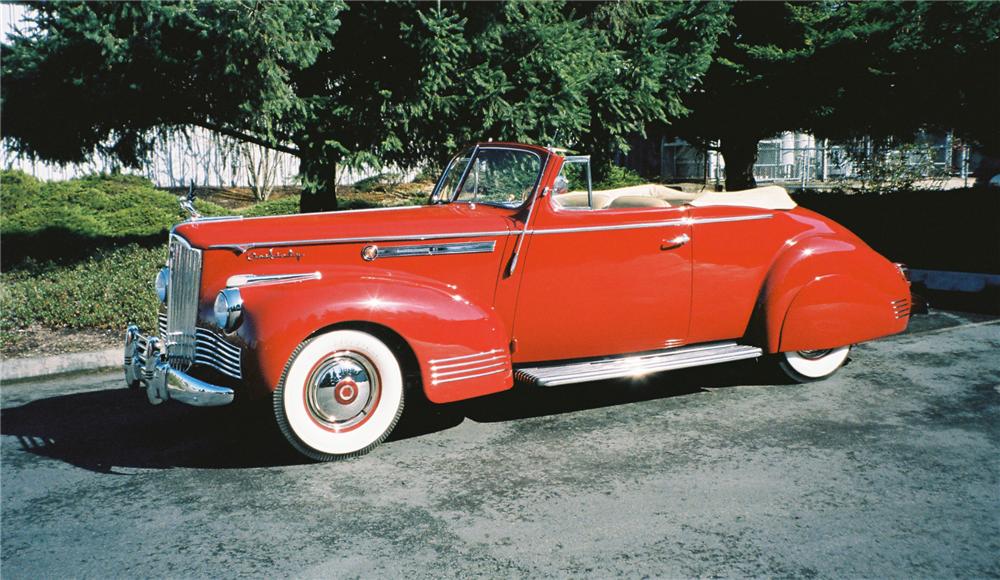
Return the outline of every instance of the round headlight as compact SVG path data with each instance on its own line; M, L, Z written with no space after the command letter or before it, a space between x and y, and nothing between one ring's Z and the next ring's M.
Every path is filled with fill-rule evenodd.
M214 313L216 324L226 332L230 332L236 329L240 324L243 306L243 302L238 288L227 288L219 292L214 303Z
M158 297L161 302L166 303L167 299L167 295L170 278L170 269L167 267L163 267L158 273L155 279L155 287Z

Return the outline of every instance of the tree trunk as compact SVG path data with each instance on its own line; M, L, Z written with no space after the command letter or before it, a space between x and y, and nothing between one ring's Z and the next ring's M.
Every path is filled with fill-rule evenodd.
M305 213L337 210L336 176L337 158L329 155L306 155L304 151L300 161L300 171L303 187L300 202L300 212Z
M741 136L737 137L728 137L721 139L719 149L725 161L726 191L735 191L756 188L756 183L753 173L753 167L757 159L757 146L758 140L756 136Z

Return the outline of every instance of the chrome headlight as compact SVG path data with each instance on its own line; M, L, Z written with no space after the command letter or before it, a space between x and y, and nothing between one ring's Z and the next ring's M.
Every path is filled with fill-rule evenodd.
M214 315L217 326L227 332L235 330L240 324L242 317L243 302L238 288L227 288L219 292L214 303Z
M163 267L158 273L155 279L155 287L158 298L162 303L166 303L167 299L167 295L170 278L170 269L167 267Z

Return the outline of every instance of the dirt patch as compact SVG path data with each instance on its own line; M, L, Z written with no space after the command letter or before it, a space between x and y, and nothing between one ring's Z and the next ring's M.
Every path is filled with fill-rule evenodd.
M195 198L212 202L228 209L237 210L242 209L257 203L257 201L250 188L244 187L195 187ZM291 195L300 194L301 188L297 186L281 186L275 187L269 199L277 199ZM163 189L177 196L187 195L188 187L171 187Z
M10 331L0 345L0 357L5 359L56 355L54 354L96 351L121 346L123 331L66 329L52 330L33 324L30 328Z

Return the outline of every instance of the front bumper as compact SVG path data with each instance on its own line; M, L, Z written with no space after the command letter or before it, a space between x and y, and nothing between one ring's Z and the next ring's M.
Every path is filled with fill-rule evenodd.
M130 324L125 332L124 347L124 364L125 380L128 386L137 388L145 385L147 397L152 404L159 404L169 399L195 406L222 406L232 403L235 397L234 391L230 388L213 385L171 367L168 361L166 350L158 337L142 335L136 326Z

